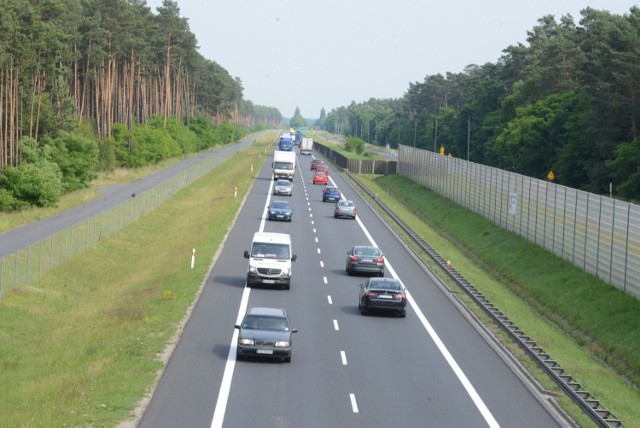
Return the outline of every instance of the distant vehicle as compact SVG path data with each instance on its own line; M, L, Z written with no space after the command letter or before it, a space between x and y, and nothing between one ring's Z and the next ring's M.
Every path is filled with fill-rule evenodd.
M315 167L315 171L318 172L324 172L328 177L329 175L329 169L328 165L324 164L320 164Z
M286 195L291 196L292 194L292 187L293 187L292 183L288 180L281 179L276 181L274 185L274 189L273 194L276 195Z
M292 273L292 262L297 261L297 256L292 253L292 248L290 235L284 233L262 232L256 232L253 237L251 245L251 251L244 251L244 258L249 260L247 276L247 286L252 287L256 284L282 286L286 289L290 289Z
M294 146L293 137L288 134L282 134L279 140L278 146L278 150L283 151L293 151Z
M236 358L239 360L249 356L256 357L262 357L281 358L285 362L291 362L292 354L292 333L297 333L297 329L291 328L286 312L279 308L253 307L248 310L240 324L234 327L239 330L237 343Z
M406 307L407 301L405 288L399 280L391 278L370 278L360 287L358 305L362 315L366 315L371 310L391 311L395 312L402 317L406 317Z
M313 139L311 138L303 137L300 146L300 154L306 154L311 155L313 150Z
M291 222L293 209L288 201L272 201L268 208L268 220L281 220Z
M273 174L273 180L286 179L292 181L295 175L296 163L296 156L295 152L289 152L277 150L274 153L274 160L272 164Z
M318 165L322 165L324 164L324 160L320 159L313 159L311 163L311 170L315 170L316 169Z
M295 133L294 141L296 146L300 146L303 139L303 135L301 131L297 130Z
M346 271L348 275L352 275L354 273L367 273L372 274L375 276L384 277L385 258L379 248L372 246L355 246L346 253Z
M334 218L345 217L353 219L357 218L356 217L356 208L354 202L349 200L339 200L335 206L334 214Z
M313 184L325 184L325 186L328 182L328 178L327 175L323 172L316 172L313 177Z
M341 198L341 193L338 187L332 186L326 186L323 190L323 202L332 201L339 201Z

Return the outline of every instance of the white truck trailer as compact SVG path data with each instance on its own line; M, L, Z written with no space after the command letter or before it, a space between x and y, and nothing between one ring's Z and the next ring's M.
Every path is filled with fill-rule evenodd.
M296 153L292 151L283 151L276 150L274 153L274 160L272 164L273 172L273 180L283 179L287 179L292 182L295 174L296 158Z
M313 139L311 138L303 137L300 146L300 154L306 154L310 155L312 154L313 146Z

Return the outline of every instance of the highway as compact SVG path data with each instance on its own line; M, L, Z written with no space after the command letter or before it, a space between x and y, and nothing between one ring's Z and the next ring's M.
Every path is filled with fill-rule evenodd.
M459 306L448 290L441 287L349 185L333 169L330 178L358 208L358 220L333 219L333 203L322 203L322 186L311 185L310 156L299 156L292 197L277 197L291 200L295 209L292 223L265 221L272 185L270 160L258 171L255 182L202 291L139 425L143 427L374 427L464 426L547 427L568 425L543 394L526 382L525 377ZM409 290L410 298L406 318L380 314L362 316L357 308L358 285L367 278L345 274L345 252L355 244L374 244L381 248L387 258L387 276L398 276ZM250 306L284 307L298 333L294 335L292 363L266 360L235 360L235 326ZM290 233L298 259L294 263L291 290L245 287L247 262L242 253L249 248L253 233L259 230Z

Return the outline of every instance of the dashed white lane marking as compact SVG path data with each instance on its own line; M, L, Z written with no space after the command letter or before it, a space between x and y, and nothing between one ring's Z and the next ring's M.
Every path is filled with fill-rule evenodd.
M332 299L330 295L327 296L328 304L331 305L332 305Z
M316 229L314 227L313 229L313 233L315 234L316 233ZM312 223L313 225L313 222Z
M338 321L334 319L333 321L334 327L335 330L338 331L339 331L339 328Z
M346 366L347 365L347 361L346 352L344 351L340 351L341 358L342 362L342 364Z
M319 238L315 237L315 242L318 243L318 239Z
M324 264L323 261L320 261L320 264L321 268L324 268Z
M355 394L350 394L350 399L353 413L359 413L359 412L355 396Z
M326 276L324 276L323 279L324 284L328 284L328 281Z
M317 248L317 253L320 254L321 254L321 249L319 248Z

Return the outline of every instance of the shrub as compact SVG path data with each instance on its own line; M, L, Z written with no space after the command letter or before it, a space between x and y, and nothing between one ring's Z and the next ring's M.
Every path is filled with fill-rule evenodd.
M350 152L354 152L355 151L359 155L363 153L365 149L365 141L360 138L351 136L346 139L345 148L346 150Z
M61 132L59 136L52 140L45 143L45 147L48 159L58 165L62 174L62 178L63 192L70 192L88 186L93 178L95 178L99 159L99 151L97 142L95 140L76 133Z
M62 173L58 165L45 159L37 163L25 163L17 167L9 167L5 168L4 173L0 180L0 187L6 189L16 198L28 204L34 205L42 207L55 205L58 201L63 192L62 177Z

